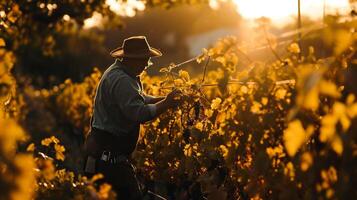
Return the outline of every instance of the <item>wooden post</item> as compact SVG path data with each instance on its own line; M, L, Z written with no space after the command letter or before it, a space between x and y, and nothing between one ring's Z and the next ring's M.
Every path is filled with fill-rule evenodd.
M301 45L302 43L301 38L302 40L301 27L302 27L301 20L301 7L300 0L298 0L298 32L299 30L298 35L298 42L300 49L299 58L301 58L302 50L302 45Z

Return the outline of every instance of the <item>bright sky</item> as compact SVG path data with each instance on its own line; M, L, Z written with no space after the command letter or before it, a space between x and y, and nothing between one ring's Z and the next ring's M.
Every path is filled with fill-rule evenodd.
M277 25L282 25L293 20L293 16L297 16L298 0L232 0L237 8L237 12L245 18L248 19L256 19L264 16L269 18ZM336 12L345 13L350 9L349 0L301 0L301 11L302 15L310 17L314 19L320 19L323 17L324 3L327 14L331 13L335 14ZM106 0L106 4L108 4L111 10L117 14L123 16L134 17L137 11L141 11L145 9L145 5L143 1L139 0ZM101 17L98 13L93 15L93 17L85 21L85 27L89 28L100 25ZM228 1L226 0L209 0L210 8L217 9L220 1Z
M291 16L297 15L298 0L233 0L234 4L237 6L237 10L244 18L251 19L262 17L262 16L270 18L273 22L278 23L282 23L287 22L293 18ZM315 19L320 19L323 15L324 1L325 3L326 13L336 13L336 11L344 12L349 9L349 4L348 0L306 0L301 0L301 11L302 15L308 16Z

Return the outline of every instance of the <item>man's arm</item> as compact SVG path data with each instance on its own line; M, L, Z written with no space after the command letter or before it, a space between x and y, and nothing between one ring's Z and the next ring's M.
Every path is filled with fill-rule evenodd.
M144 94L143 93L144 99L146 104L154 104L166 98L164 97L166 96L155 96Z
M129 77L126 81L124 77L123 80L116 80L113 87L114 89L114 98L123 113L127 118L139 123L143 123L149 121L158 116L164 112L169 109L177 106L181 101L178 97L182 94L179 90L175 90L170 93L165 97L161 97L155 98L155 102L157 100L159 101L155 103L146 104L145 99L139 93L135 87L135 84L131 83Z
M139 93L136 87L137 87L136 83L133 83L129 77L123 77L115 80L111 92L114 98L113 101L118 105L123 115L127 118L133 121L139 123L143 123L152 120L156 115L156 104L146 104L143 97Z

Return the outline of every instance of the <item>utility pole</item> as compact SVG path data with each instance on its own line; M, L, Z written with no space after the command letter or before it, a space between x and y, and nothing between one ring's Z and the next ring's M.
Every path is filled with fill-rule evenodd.
M326 0L323 0L323 25L325 23L326 11Z
M298 43L300 48L299 59L301 58L302 51L302 47L301 42L302 44L301 38L302 40L301 27L302 27L301 20L301 7L300 0L298 0Z
M326 0L323 0L323 13L322 24L325 25L326 19ZM325 50L326 48L322 48L321 51L322 56L326 56L326 54Z

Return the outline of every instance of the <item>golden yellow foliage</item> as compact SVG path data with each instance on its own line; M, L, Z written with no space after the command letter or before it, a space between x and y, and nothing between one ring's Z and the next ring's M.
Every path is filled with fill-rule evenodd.
M174 82L175 87L176 86L180 86L184 85L184 81L181 79L175 79Z
M344 51L354 42L355 38L351 33L350 31L346 30L337 30L335 33L336 45L334 49L334 53L337 55L341 54Z
M326 191L325 196L328 199L334 198L333 197L335 193L333 188L332 188L334 183L336 183L338 179L337 171L336 171L335 167L331 166L326 170L324 168L320 173L322 181L321 184L317 184L316 186L318 191L322 191L324 190Z
M269 101L267 97L263 97L261 100L261 102L265 107L267 105Z
M248 93L248 87L244 85L242 87L241 85L240 91L244 94Z
M336 135L332 140L331 143L332 148L337 154L341 155L343 151L343 145L342 141L340 137Z
M202 122L199 122L195 124L195 128L196 128L201 131L203 130L203 126L204 126Z
M340 165L332 166L328 169L320 168L333 164L336 158L348 159L357 153L352 127L357 113L357 104L353 95L346 96L348 91L343 82L343 70L348 66L350 57L344 53L354 42L353 27L343 31L329 30L326 39L336 55L333 59L327 58L318 58L313 54L320 50L310 47L307 57L297 43L289 44L287 57L273 50L278 44L276 38L267 33L266 38L277 60L270 63L251 60L246 52L245 45L236 37L228 37L219 41L197 60L202 61L210 56L215 63L215 69L207 71L205 83L201 86L201 76L195 78L186 71L173 72L175 64L163 69L164 77L150 77L144 72L141 77L147 94L165 96L171 88L182 90L189 98L177 108L162 114L159 118L143 124L135 156L138 168L146 180L174 185L179 190L187 191L187 195L194 195L198 178L207 173L206 180L209 189L203 191L220 199L266 199L287 198L285 193L309 198L311 193L319 198L334 198L340 191L335 189L350 185L355 179L349 177L351 172ZM17 174L5 167L15 164L20 177L29 177L22 181L17 194L9 191L20 198L25 195L33 195L24 189L31 188L30 182L34 179L31 170L26 175L20 165L30 166L37 169L36 198L45 197L55 191L65 191L65 187L69 188L75 199L91 199L84 195L95 191L98 198L110 198L110 185L102 185L97 192L92 182L104 176L98 174L90 180L77 180L75 174L64 169L56 169L57 163L64 164L66 149L55 136L40 141L41 147L36 148L37 140L27 146L27 150L35 154L44 148L55 160L43 154L35 159L31 157L22 157L16 151L16 143L25 135L15 121L5 118L0 120L0 127L4 127L0 136L0 155L8 159L10 163L0 163L1 180L5 180L6 186L9 174L18 182ZM56 117L70 123L70 127L84 134L88 131L89 120L93 107L94 92L101 75L100 70L95 70L82 83L76 83L68 79L63 83L50 89L28 90L28 98L42 98L47 107L56 107ZM8 88L1 97L0 102L15 109L13 105L7 103L16 96L16 81L9 72L15 61L14 55L0 48L0 64L1 84ZM45 46L49 47L45 55L51 55L55 36L44 37ZM311 173L321 174L321 184L319 177L306 180L302 177ZM10 19L15 22L19 19L15 14ZM0 47L5 46L5 41L0 39ZM238 192L231 195L224 190ZM344 173L339 180L337 174ZM30 165L34 160L37 166ZM331 154L330 148L337 154ZM11 116L7 112L3 116ZM202 86L207 83L210 87Z
M1 194L4 199L11 199L15 200L20 199L32 199L32 195L34 194L35 177L32 169L34 168L34 162L32 156L16 152L17 150L17 142L25 140L25 133L15 120L8 118L6 118L2 110L0 110L0 170L0 183L7 187L0 189Z
M187 71L181 70L179 72L179 77L183 79L185 81L189 81L190 79L189 73Z
M298 68L297 71L298 78L297 83L297 90L298 94L296 98L297 104L299 106L306 109L310 109L314 111L318 108L319 104L319 82L320 82L323 71L319 65L303 65Z
M319 137L320 141L325 142L334 137L335 133L335 127L338 119L336 116L332 115L326 115L322 117L321 122L320 135Z
M292 53L299 54L300 52L300 48L298 44L297 43L293 43L289 45L288 50L288 51Z
M287 94L287 90L283 88L280 88L276 91L275 96L276 98L282 100L280 99L284 99Z
M224 145L220 145L219 147L221 152L222 152L223 157L226 158L227 158L229 152L228 148Z
M285 157L285 152L284 154L283 146L281 145L279 145L273 148L271 147L268 147L266 150L267 155L268 153L269 158L275 158L273 157L281 158Z
M216 99L212 100L211 109L214 110L218 109L220 104L221 104L222 100L221 99L217 97Z
M289 155L290 156L294 156L300 147L308 140L312 133L313 133L314 129L311 125L305 130L300 120L295 120L289 123L287 128L284 132L283 138L284 140L284 144Z
M313 163L313 157L310 152L306 152L302 154L301 158L301 162L300 167L302 171L306 171L310 168Z
M42 140L41 143L42 145L47 146L48 146L53 142L51 138L46 138Z
M332 97L337 98L341 96L340 92L339 92L337 87L335 83L329 81L323 80L321 80L319 84L319 90L321 94L324 94Z
M52 143L57 144L59 143L59 139L54 136L49 137L51 138L46 138L42 140L41 139L41 144L45 146L48 146L52 144Z
M14 172L16 173L15 177L18 177L13 181L15 181L16 187L15 191L12 193L10 199L16 200L21 199L25 200L28 199L32 199L32 195L34 194L35 186L35 178L33 169L35 168L35 164L32 156L30 155L18 154L14 159L14 164L18 167L19 171ZM8 174L4 176L9 176L9 174Z
M16 142L19 141L23 141L27 138L26 137L24 130L19 126L15 120L7 118L5 118L4 114L0 109L0 134L0 151L5 157L10 158L15 155L16 149Z
M291 163L293 162L288 162L284 169L284 174L289 177L292 182L295 178L295 169L293 164Z
M65 152L65 150L64 146L57 144L56 143L54 147L55 149L56 155L56 159L64 161L65 157L63 153Z
M260 113L261 113L261 108L262 106L259 102L255 101L254 101L252 106L251 107L251 112L253 113L257 113L255 114Z
M6 46L6 44L3 38L0 38L0 47L2 47Z
M99 191L99 195L98 195L100 199L108 199L110 197L111 185L110 185L106 183L105 183L101 185L100 186Z
M30 143L26 149L27 151L32 152L35 150L35 146L34 143L31 143L31 145Z

